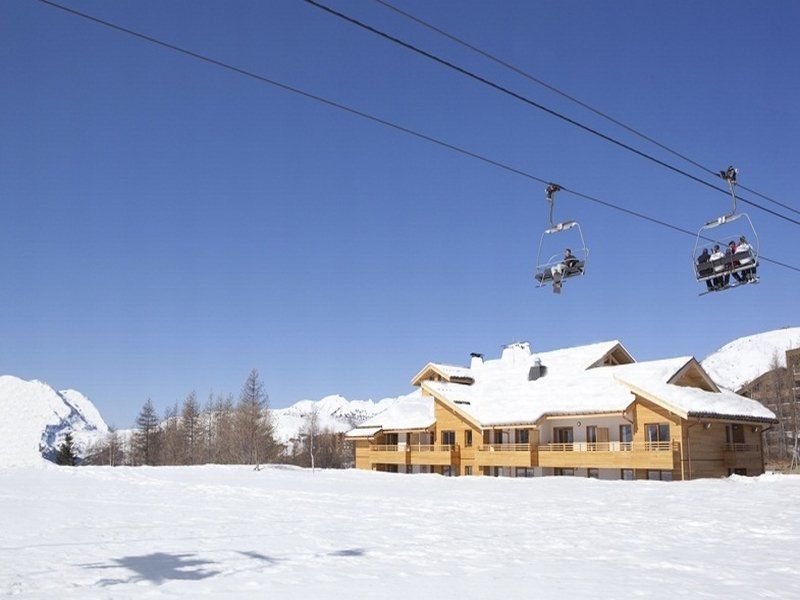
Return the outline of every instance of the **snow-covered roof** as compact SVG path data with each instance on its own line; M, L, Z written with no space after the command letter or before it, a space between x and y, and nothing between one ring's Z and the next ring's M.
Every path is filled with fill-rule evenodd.
M345 438L368 438L373 436L380 431L381 431L381 427L358 427L345 433Z
M697 414L772 420L775 416L759 403L729 392L717 393L667 383L693 359L689 356L615 366L592 367L620 343L612 341L529 355L520 354L487 361L478 369L472 369L474 384L468 385L445 382L424 381L422 387L428 392L452 404L461 412L483 426L491 426L532 423L546 415L620 412L626 409L634 399L633 388L647 392L649 397L670 407L680 414ZM529 370L538 360L546 370L546 374L533 382L528 379Z
M626 410L639 394L684 417L719 417L774 421L775 415L759 403L726 390L712 391L670 383L678 374L694 365L702 372L700 365L690 356L602 367L606 357L612 356L622 360L633 360L618 340L612 340L577 347L531 354L528 344L518 343L506 347L499 359L473 363L473 368L457 367L458 377L469 378L471 384L448 381L422 380L421 385L423 391L446 402L481 427L534 423L547 415L616 413ZM429 396L415 396L397 402L385 411L362 423L361 427L379 427L386 430L421 429L434 425L433 402ZM537 379L529 380L530 369L540 365L544 373ZM421 373L435 363L430 363Z
M472 378L470 369L465 367L454 365L439 363L430 363L430 365L444 374L449 378Z
M430 372L432 371L438 374L448 381L459 379L463 380L467 379L471 382L473 378L469 368L460 366L441 363L429 362L413 377L412 384L417 385L422 381L427 379Z
M785 351L800 347L800 327L791 327L739 338L725 345L702 361L702 366L715 382L724 387L735 391L772 369L774 363L781 367L786 367Z
M384 430L401 430L424 429L434 424L435 420L434 416L433 399L429 396L424 396L417 390L406 396L401 397L387 409L360 424L360 427L377 427Z

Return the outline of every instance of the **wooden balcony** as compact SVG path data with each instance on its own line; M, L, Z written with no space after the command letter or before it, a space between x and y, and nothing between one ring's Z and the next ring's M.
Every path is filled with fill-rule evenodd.
M532 467L538 465L538 453L535 445L527 444L486 444L477 446L476 459L478 466L501 467Z
M564 443L546 444L538 446L538 465L544 467L569 468L613 468L617 469L628 468L671 470L680 459L680 447L678 442L615 442L583 443Z
M727 443L722 446L723 459L725 466L731 467L740 466L745 466L749 463L760 465L761 461L761 446L757 444L731 443Z
M369 460L371 464L409 464L409 454L407 446L401 445L370 445Z
M415 465L431 465L446 466L453 465L458 463L460 450L458 445L423 445L415 444L407 446L410 457L410 464Z

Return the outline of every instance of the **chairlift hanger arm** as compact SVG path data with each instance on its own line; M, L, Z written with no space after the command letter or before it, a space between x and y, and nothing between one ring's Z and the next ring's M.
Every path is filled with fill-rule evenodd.
M555 223L553 221L553 210L554 206L555 194L563 188L559 185L554 183L549 183L546 189L546 196L548 204L549 211L548 215L550 227L553 228L555 227Z
M708 226L719 225L734 219L736 215L736 208L737 200L735 192L735 186L737 183L738 169L732 165L730 165L727 170L719 172L719 176L727 182L730 192L732 200L732 208L731 212L705 224Z

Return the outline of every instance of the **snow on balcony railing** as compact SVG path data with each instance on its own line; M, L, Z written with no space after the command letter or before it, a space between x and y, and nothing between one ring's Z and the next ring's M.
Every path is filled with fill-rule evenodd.
M676 448L677 442L663 441L665 442L599 442L595 443L587 442L565 443L554 443L541 445L537 446L539 451L566 452L601 452L652 451L670 451Z

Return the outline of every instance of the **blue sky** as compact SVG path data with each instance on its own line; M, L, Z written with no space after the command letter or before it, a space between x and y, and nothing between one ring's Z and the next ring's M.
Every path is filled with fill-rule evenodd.
M532 284L536 247L546 222L543 186L397 132L98 26L32 1L6 0L0 6L0 211L4 230L0 240L0 371L81 390L92 398L108 422L127 427L148 395L162 408L194 389L203 397L211 390L237 393L251 367L260 368L274 407L334 393L360 399L406 393L410 377L428 360L465 363L471 350L496 355L501 344L524 338L541 350L619 337L639 360L692 353L699 358L738 335L796 324L800 274L764 264L761 285L700 298L690 268L691 239L566 195L559 196L556 216L581 220L591 252L590 273L557 296ZM397 5L535 74L713 167L739 166L740 182L800 208L795 174L800 147L798 3L424 2L396 0ZM694 230L729 207L722 196L295 0L216 2L69 1L70 6L398 122L568 186ZM579 108L371 2L330 0L330 4L638 146L642 143ZM800 266L800 228L750 208L765 254Z

